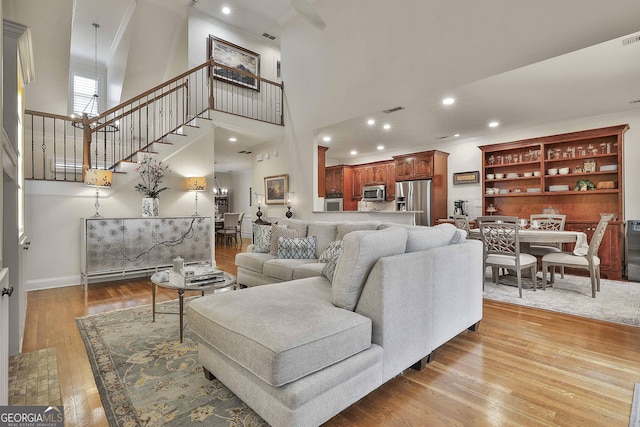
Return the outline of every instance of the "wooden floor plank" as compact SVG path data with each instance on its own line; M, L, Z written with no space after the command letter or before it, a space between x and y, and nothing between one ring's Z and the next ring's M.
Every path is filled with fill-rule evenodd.
M327 422L326 426L485 426L508 425L564 426L577 425L602 426L628 426L634 383L640 383L640 328L560 314L552 312L485 300L483 320L477 332L465 331L437 350L435 360L420 371L407 370ZM81 285L29 292L23 348L24 352L50 347L56 347L61 391L68 426L108 426L84 346L75 322L77 317L151 303L151 288L147 278L90 284L86 296ZM246 249L246 239L241 249L231 246L216 245L216 264L223 270L236 275L235 254ZM157 301L166 301L178 298L175 291L159 288Z

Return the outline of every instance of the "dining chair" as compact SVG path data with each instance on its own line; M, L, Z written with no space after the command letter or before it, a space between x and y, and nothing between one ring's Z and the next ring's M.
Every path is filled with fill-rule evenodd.
M242 247L242 227L243 219L245 214L243 211L239 216L238 222L236 228L236 241L240 243L240 247Z
M223 228L216 230L216 236L220 238L226 245L232 237L234 239L237 246L237 233L239 213L224 213L223 220L224 224Z
M517 217L501 216L482 216L477 218L481 236L484 245L483 268L484 272L487 266L492 267L492 276L495 284L498 285L498 270L502 268L510 270L515 270L516 274L519 293L519 297L522 298L522 270L527 269L531 269L531 277L533 290L536 290L537 259L532 255L524 253L520 253L519 236L518 232L519 228Z
M469 224L468 217L465 215L454 215L453 217L455 226L460 229L465 230L467 233L467 239L470 230L470 226Z
M565 227L566 215L558 214L546 214L530 214L530 226L535 221L537 221L538 226L537 228L541 230L552 231L563 231ZM558 253L562 252L562 243L556 244L533 244L529 246L528 253L535 256L540 259L545 255L549 253ZM564 267L560 269L562 279L564 277Z
M600 291L600 260L597 254L600 245L609 222L614 218L614 214L603 214L591 238L586 255L582 256L576 255L572 252L549 253L543 256L542 260L543 282L543 290L546 289L547 268L557 266L584 269L589 271L592 291L592 298L596 298L596 291ZM551 276L551 283L554 283L555 276L553 267L550 274Z

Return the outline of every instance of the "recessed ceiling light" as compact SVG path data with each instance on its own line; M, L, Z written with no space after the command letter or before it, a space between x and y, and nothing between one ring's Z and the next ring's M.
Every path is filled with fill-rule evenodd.
M383 150L384 148L384 146L382 145L378 145L377 148L379 150Z
M329 142L331 141L331 137L329 136L325 136L324 138L323 136L323 141L325 142Z
M356 155L357 153L357 151L355 150L351 150L350 154L352 155Z
M451 105L455 103L455 99L451 97L447 97L442 100L442 104L445 105Z
M454 137L459 137L460 135L461 134L458 133L454 134Z
M369 124L370 126L375 124L375 120L373 119L369 119L367 122L368 126Z
M494 128L499 126L499 122L497 121L493 121L489 123L488 126Z
M237 140L238 139L234 137L230 137L228 140L231 142L236 142Z
M227 15L231 13L231 9L229 7L225 6L222 9L223 14Z
M384 124L383 129L388 130L392 127L391 126L390 124Z

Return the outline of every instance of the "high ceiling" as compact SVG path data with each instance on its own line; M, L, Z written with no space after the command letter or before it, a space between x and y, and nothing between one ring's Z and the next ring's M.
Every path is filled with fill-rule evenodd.
M375 156L381 144L388 153L409 152L430 143L442 149L453 141L480 137L490 132L515 130L606 114L640 110L640 42L623 45L623 39L640 36L639 32L558 57L553 58L458 87L442 89L441 97L452 96L457 100L453 105L443 106L440 99L406 98L396 101L387 108L404 107L401 111L388 114L378 111L370 111L358 117L345 117L345 121L318 129L317 136L331 135L331 157L347 163L354 162L350 150L356 150L359 156ZM288 0L144 0L156 6L186 15L190 7L221 21L237 26L260 37L264 32L277 37L272 43L279 44L282 25L297 15ZM132 10L136 5L136 0L75 0L71 54L93 62L94 38L92 23L99 19L99 62L104 64L112 61L120 37ZM224 172L250 169L251 156L238 155L236 151L247 150L268 140L253 134L242 139L242 130L220 128L215 135L227 140L232 132L243 143L236 145L216 141L216 158L219 164L224 164ZM498 129L490 129L487 125L490 120L500 121ZM232 13L226 16L221 10L226 5L232 6ZM369 118L376 118L376 126L369 126L364 122ZM391 129L385 132L379 125L389 122Z

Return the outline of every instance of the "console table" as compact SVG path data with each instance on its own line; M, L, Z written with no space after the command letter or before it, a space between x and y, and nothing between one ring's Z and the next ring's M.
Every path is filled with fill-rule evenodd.
M212 260L212 221L210 217L192 217L117 218L88 218L82 220L81 278L86 291L89 278L103 278L136 273L154 272L172 265L172 260L178 256L182 257L187 264Z

